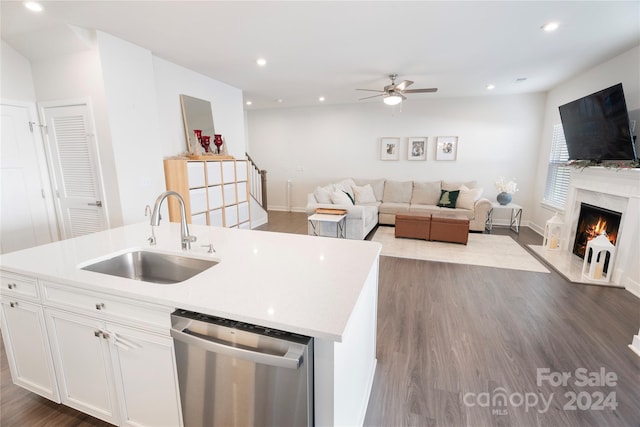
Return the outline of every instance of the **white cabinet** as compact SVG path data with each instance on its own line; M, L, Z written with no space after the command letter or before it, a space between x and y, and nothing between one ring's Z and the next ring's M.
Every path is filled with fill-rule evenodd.
M60 403L48 338L46 332L43 310L41 305L7 295L2 295L1 310L3 338L12 379L15 384L56 402Z
M145 333L135 329L108 323L106 329L110 335L110 339L116 383L116 387L120 396L122 419L122 426L182 426L182 420L175 365L175 359L172 339L168 337Z
M217 226L250 228L249 189L248 165L246 160L194 160L166 159L164 163L166 188L180 193L185 200L188 220L189 223L202 223L205 219L202 213L206 211L206 224ZM180 212L178 202L169 197L169 210L170 220L176 222L180 220Z
M46 309L46 316L59 383L62 403L100 419L117 425L119 417L108 342L104 332L103 323L98 320L61 311Z
M29 277L2 271L0 278L0 315L4 342L12 378L14 383L47 398L116 425L135 427L152 426L182 427L182 418L173 343L169 333L171 308Z
M60 384L62 403L106 421L123 426L182 426L182 420L178 390L172 338L101 320L56 309L46 308L46 317L51 339L55 364Z

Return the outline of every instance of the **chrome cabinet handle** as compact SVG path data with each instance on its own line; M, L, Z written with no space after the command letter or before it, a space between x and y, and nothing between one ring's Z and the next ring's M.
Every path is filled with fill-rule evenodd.
M105 308L105 304L103 303L96 303L95 306L96 310L103 310Z
M102 331L98 330L96 331L94 331L94 336L96 337L100 337L98 338L102 337Z
M18 306L18 302L17 301L15 302L10 302L10 307L14 308Z
M102 207L102 203L101 201L97 201L94 203L87 203L87 205L92 206Z
M7 288L11 290L16 288L17 287L16 283L9 283L7 286L9 287Z

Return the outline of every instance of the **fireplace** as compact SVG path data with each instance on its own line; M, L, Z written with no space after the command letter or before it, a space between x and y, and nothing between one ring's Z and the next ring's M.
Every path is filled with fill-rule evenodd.
M616 244L617 236L622 214L611 210L581 202L579 217L575 237L573 253L584 259L587 243L592 239L605 232L610 242L614 245Z

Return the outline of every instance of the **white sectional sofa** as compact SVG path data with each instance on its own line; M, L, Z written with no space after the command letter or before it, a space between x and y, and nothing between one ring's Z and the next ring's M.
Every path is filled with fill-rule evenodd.
M443 212L463 215L470 219L469 229L473 231L483 231L488 212L491 208L491 201L481 197L482 191L475 181L463 182L433 181L428 182L416 181L399 181L380 179L368 180L348 178L337 183L315 188L314 193L308 193L307 215L313 214L317 208L337 208L347 210L346 233L348 239L364 239L377 224L394 225L396 213L416 212L436 214ZM335 228L331 228L332 224L323 224L319 234L329 236L335 236Z

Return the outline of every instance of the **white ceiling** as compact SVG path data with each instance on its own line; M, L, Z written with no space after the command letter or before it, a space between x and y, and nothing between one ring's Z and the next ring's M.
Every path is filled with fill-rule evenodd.
M410 1L332 1L226 1L43 1L45 11L37 14L27 11L19 1L1 0L1 38L32 61L88 48L70 25L86 29L98 29L148 49L155 55L243 90L245 99L253 101L251 108L266 108L317 105L319 96L326 96L326 103L352 103L372 93L360 92L355 88L380 89L389 82L387 75L393 73L416 83L410 88L439 87L437 94L410 94L408 99L506 94L545 91L575 74L610 58L640 43L640 1L495 1ZM544 33L539 27L550 21L559 21L560 27L555 33ZM259 68L254 62L259 57L267 58L267 67ZM487 92L486 85L494 83L497 89ZM526 81L516 84L516 79L525 77Z

